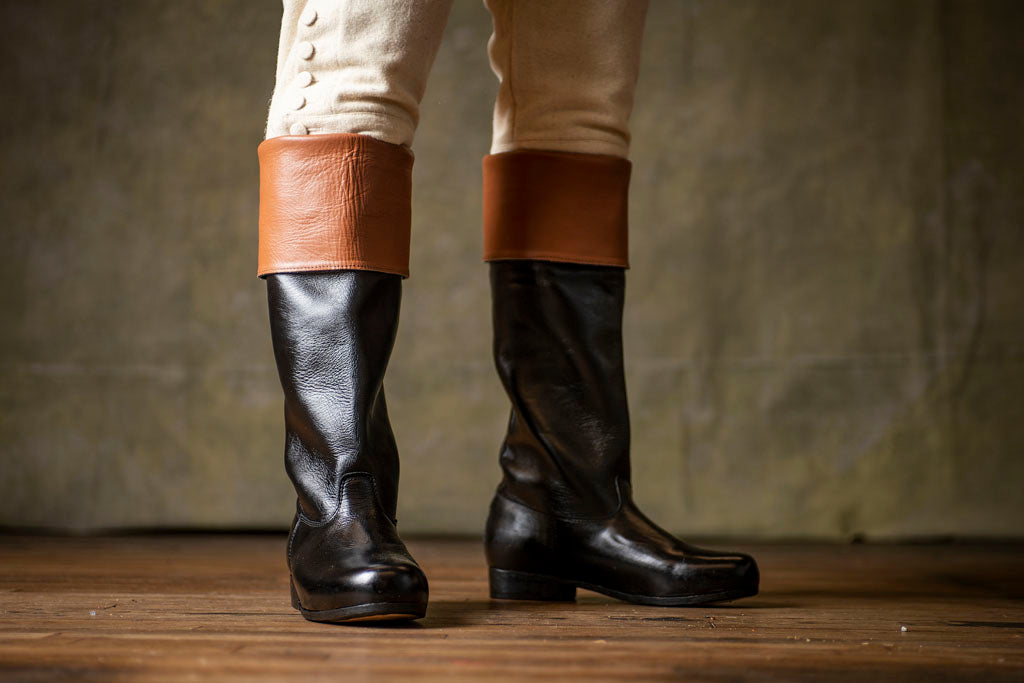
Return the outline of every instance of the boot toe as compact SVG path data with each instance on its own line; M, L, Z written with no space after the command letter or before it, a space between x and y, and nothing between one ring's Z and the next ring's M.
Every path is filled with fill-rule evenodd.
M739 552L733 572L735 583L738 589L743 591L743 595L753 595L758 592L759 584L759 569L755 559L751 555Z
M344 583L350 592L364 596L368 602L426 602L428 589L425 575L417 565L405 565L370 567L361 571L354 572L343 578Z
M743 553L729 553L717 556L698 574L703 574L704 580L700 582L699 592L711 596L726 596L719 599L730 599L749 596L757 594L759 583L759 571L756 561L751 555Z
M410 564L370 566L337 574L328 581L320 581L305 585L297 578L293 579L296 586L301 609L309 611L327 611L379 604L395 605L426 606L428 589L426 577L418 566Z

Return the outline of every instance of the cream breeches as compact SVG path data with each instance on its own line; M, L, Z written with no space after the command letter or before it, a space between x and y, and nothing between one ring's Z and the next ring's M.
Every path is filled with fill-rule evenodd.
M493 118L492 154L528 149L628 157L630 135L628 124L639 66L646 0L484 0L494 22L487 48L491 67L500 82ZM357 133L393 144L411 146L419 118L419 108L453 0L285 0L274 89L265 137L339 133Z

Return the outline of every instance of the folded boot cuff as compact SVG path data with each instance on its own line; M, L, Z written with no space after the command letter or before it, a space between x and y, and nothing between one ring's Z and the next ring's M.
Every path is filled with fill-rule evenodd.
M484 260L533 259L628 267L628 193L631 165L627 159L610 155L575 153L540 150L516 150L483 157L483 188Z
M408 277L411 218L411 179L413 155L408 147L384 142L366 135L339 133L321 135L283 136L267 139L259 145L260 189L258 276L272 273L348 269L374 270Z

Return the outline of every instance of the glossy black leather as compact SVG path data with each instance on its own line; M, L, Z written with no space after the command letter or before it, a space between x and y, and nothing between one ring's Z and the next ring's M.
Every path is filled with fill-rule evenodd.
M342 270L266 276L273 347L284 395L286 436L285 451L286 467L297 494L297 509L288 544L288 563L296 605L309 620L330 621L387 616L423 616L428 592L426 578L398 536L396 515L399 466L398 452L387 414L383 380L397 330L401 296L401 276L372 271Z
M680 605L730 599L756 594L759 578L756 562L747 554L706 550L684 543L650 521L633 503L630 484L629 423L623 364L622 332L625 274L622 268L528 260L490 262L495 363L512 405L507 435L499 453L503 478L490 508L484 544L492 572L492 596L544 599L535 589L547 582L568 586L570 591L550 593L571 597L573 585L596 590L618 598L645 604Z

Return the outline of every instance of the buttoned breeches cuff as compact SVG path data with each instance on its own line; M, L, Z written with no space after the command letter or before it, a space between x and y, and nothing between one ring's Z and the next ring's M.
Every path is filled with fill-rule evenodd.
M258 276L272 273L346 269L374 270L409 277L409 252L411 221L411 176L414 156L408 147L385 142L360 134L337 133L311 136L281 136L268 139L259 145L260 193Z
M484 156L483 161L483 202L484 260L533 259L611 266L628 267L628 191L632 164L625 158L609 155L537 150L518 150Z

